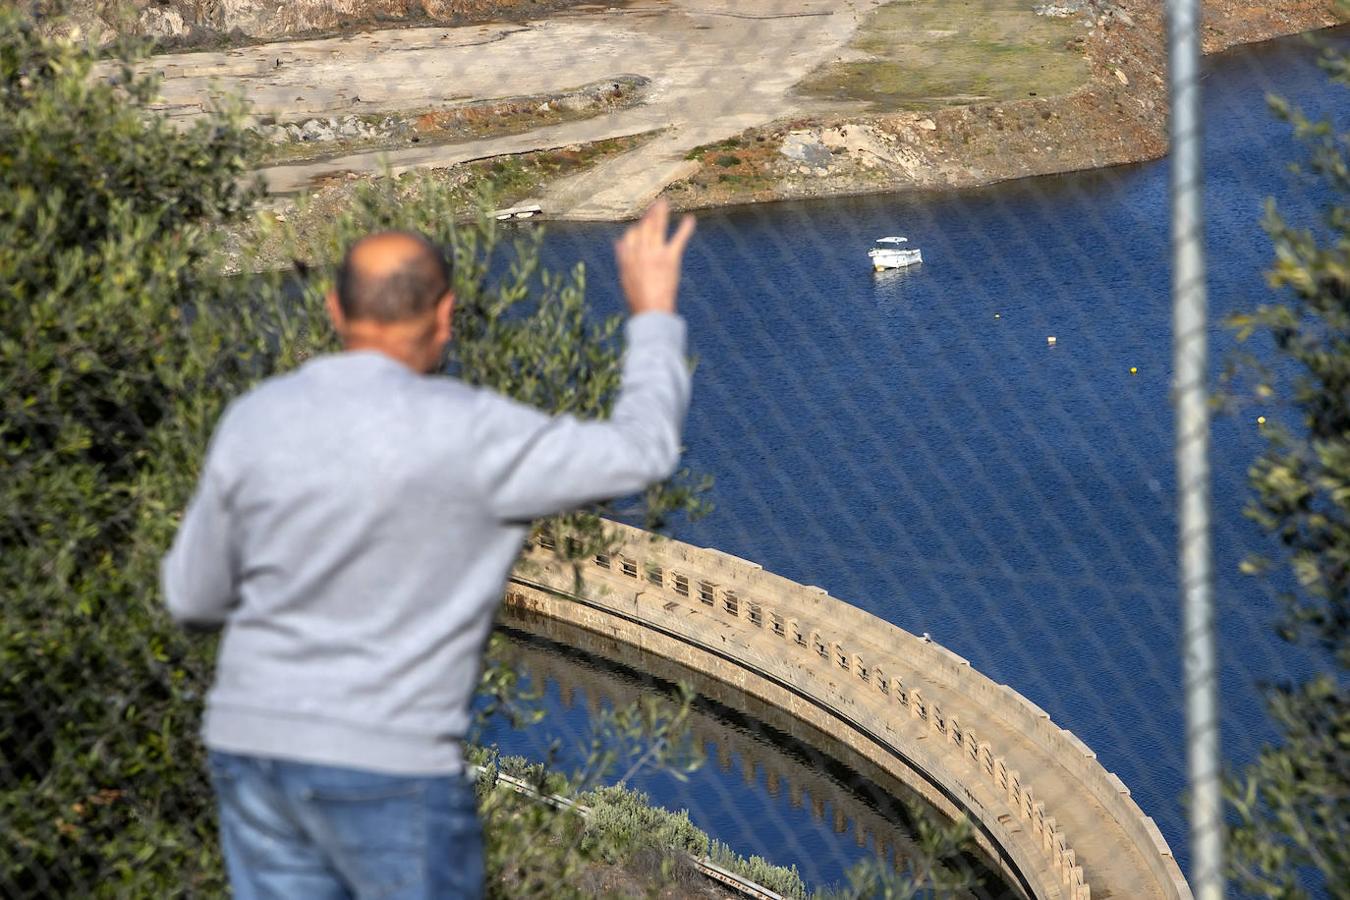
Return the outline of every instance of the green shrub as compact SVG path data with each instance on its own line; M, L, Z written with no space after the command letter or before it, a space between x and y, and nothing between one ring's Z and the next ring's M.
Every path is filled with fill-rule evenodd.
M741 163L741 159L737 155L731 154L720 154L716 157L715 162L719 167L728 168L737 166Z
M180 131L147 109L156 85L126 63L112 63L113 80L95 76L91 52L71 42L44 37L11 5L0 7L0 433L0 827L0 895L156 897L224 891L197 731L202 698L210 678L215 640L185 633L168 622L157 593L157 566L194 484L210 433L225 404L259 379L333 346L318 299L344 242L379 226L420 227L453 245L459 268L454 364L464 378L550 409L595 414L606 411L618 379L617 322L591 322L579 270L568 280L542 274L533 245L521 244L508 277L487 286L489 263L502 250L493 222L455 228L443 192L428 185L415 203L388 185L364 190L324 234L289 238L315 277L295 298L279 273L224 278L216 234L250 208L258 191L246 178L250 142L236 109L223 109ZM696 486L652 490L641 507L653 522L698 505Z
M1230 829L1232 877L1245 893L1277 898L1350 897L1350 633L1350 202L1350 134L1337 135L1331 122L1313 122L1277 99L1273 107L1311 151L1311 172L1324 181L1334 199L1326 211L1322 240L1311 230L1291 227L1270 201L1264 226L1274 242L1276 261L1268 279L1280 298L1232 321L1242 339L1256 331L1271 338L1278 359L1276 367L1249 366L1244 371L1256 375L1255 398L1272 415L1263 430L1269 445L1248 471L1254 495L1247 512L1280 546L1296 588L1284 593L1285 613L1278 629L1283 638L1315 648L1321 669L1299 681L1268 686L1266 699L1281 738L1227 785L1235 815ZM1328 49L1321 57L1339 92L1350 86L1350 55ZM1249 574L1264 573L1270 562L1253 558L1242 565Z
M646 794L617 786L611 786L584 794L578 800L592 809L586 824L584 847L593 848L608 861L614 862L629 857L636 849L649 848L687 852L701 857L707 853L709 838L689 820L687 811L671 812L652 805Z
M221 888L195 730L212 648L166 625L154 590L156 562L189 491L207 435L223 405L275 358L245 295L211 268L211 228L234 217L253 199L253 188L242 185L244 136L231 112L182 132L143 112L155 85L122 67L114 84L92 77L90 56L73 44L43 38L12 9L0 9L0 381L5 389L0 422L0 673L0 893L160 895Z

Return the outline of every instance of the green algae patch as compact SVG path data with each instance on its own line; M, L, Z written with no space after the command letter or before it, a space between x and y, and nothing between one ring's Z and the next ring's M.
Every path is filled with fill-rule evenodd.
M993 100L1011 100L1030 96L1051 97L1070 93L1089 79L1089 68L1077 40L1084 31L1077 19L1056 19L1035 14L1026 0L895 0L870 13L850 43L847 58L818 68L796 86L804 97L866 104L871 112L922 110Z

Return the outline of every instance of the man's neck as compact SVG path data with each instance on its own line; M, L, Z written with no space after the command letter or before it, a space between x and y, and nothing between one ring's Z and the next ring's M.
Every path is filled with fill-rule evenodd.
M400 342L367 338L350 334L344 343L344 352L376 352L401 364L415 373L421 374L425 371L422 356L414 348Z

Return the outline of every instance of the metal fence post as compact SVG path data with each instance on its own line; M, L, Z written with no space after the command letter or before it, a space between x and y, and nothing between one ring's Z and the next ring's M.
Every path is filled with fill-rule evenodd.
M1203 180L1203 126L1200 91L1199 0L1168 0L1168 28L1171 111L1171 163L1172 271L1180 580L1183 609L1184 678L1188 776L1190 794L1191 884L1197 900L1220 900L1224 893L1222 802L1219 777L1219 731L1210 520L1209 417L1207 381L1207 304L1202 196Z

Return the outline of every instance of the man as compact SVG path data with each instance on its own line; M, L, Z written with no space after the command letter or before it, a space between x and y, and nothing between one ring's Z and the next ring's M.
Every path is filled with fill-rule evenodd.
M312 360L296 371L267 381L228 407L213 437L197 490L162 569L163 594L173 616L182 623L225 626L203 731L219 805L223 851L237 898L475 898L483 893L482 839L461 750L483 651L505 582L533 519L604 498L630 494L668 476L676 467L689 392L683 321L675 314L681 258L694 224L687 216L668 241L668 209L660 201L615 244L620 279L630 310L622 385L610 420L589 422L548 415L433 372L450 337L453 299L448 263L424 237L404 232L377 233L355 243L346 254L327 307L346 352Z

